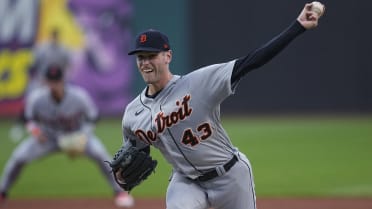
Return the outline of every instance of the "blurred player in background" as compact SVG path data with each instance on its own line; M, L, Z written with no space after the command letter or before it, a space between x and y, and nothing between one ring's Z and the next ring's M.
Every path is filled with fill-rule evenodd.
M52 28L49 35L49 40L45 42L41 42L40 44L36 45L33 50L34 60L33 65L31 69L31 82L29 86L29 91L33 90L41 85L43 85L43 81L46 69L52 64L55 64L61 67L62 70L67 70L71 60L70 53L69 49L63 45L60 40L60 32L58 28Z
M35 89L42 86L45 72L47 67L52 64L58 64L63 69L67 69L70 62L70 53L68 49L60 41L60 31L56 28L52 28L49 34L49 38L46 42L42 42L34 47L33 52L34 61L29 74L29 83L25 93L26 100L30 92ZM20 140L24 137L24 128L25 120L24 111L22 111L18 117L15 125L10 129L9 136L12 141L16 142Z
M112 188L115 195L115 202L117 206L124 207L131 207L134 203L132 196L121 190L110 173L110 169L104 161L109 161L111 157L106 150L104 146L94 133L94 124L98 117L98 112L94 104L89 96L82 88L64 83L64 69L65 65L53 64L48 66L44 71L46 85L33 90L27 98L25 109L25 114L27 122L27 126L30 136L20 144L13 152L5 167L0 184L1 200L5 200L10 189L25 165L35 160L55 152L63 152L73 158L80 155L85 155L98 165L102 173Z

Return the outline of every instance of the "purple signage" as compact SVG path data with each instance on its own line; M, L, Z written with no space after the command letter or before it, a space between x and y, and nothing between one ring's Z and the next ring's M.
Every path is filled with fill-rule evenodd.
M34 80L33 73L36 59L35 48L43 43L48 38L48 34L51 28L57 28L61 33L61 40L70 53L70 60L67 74L69 82L79 85L86 89L94 99L102 115L121 115L125 106L131 97L131 85L134 68L128 53L132 36L130 24L132 15L132 5L130 0L58 0L50 1L32 0L24 1L2 0L0 4L0 115L16 115L22 108L24 97Z

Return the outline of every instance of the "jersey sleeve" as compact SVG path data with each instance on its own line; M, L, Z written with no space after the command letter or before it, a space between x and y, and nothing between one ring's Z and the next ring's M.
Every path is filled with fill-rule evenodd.
M25 115L26 121L34 121L35 119L35 108L37 105L37 101L38 101L40 97L43 92L39 89L36 89L30 93L26 98L25 105Z
M123 136L122 141L123 145L124 145L130 142L140 149L144 149L148 147L149 145L140 140L133 132L130 127L130 118L127 118L126 116L128 112L128 105L127 108L125 110L122 121L122 130Z
M92 133L94 128L95 128L95 123L98 119L98 110L95 104L89 94L83 89L79 87L75 86L69 86L70 90L71 90L75 93L77 97L76 102L77 100L80 104L82 109L85 117L84 120L81 125L80 130L88 134Z
M82 102L86 118L87 118L87 121L92 123L96 121L98 118L98 110L95 104L89 94L84 90L80 88L75 88L77 89L73 89L78 95L78 96Z
M232 86L231 83L231 79L232 71L234 66L235 60L224 63L212 65L201 68L187 75L189 80L189 85L193 88L197 88L194 90L200 94L200 98L202 98L212 104L220 104L225 98L234 93L236 85Z
M265 44L258 48L250 52L247 56L237 59L236 63L235 63L232 75L231 81L233 85L249 72L262 66L268 62L272 59L284 49L298 36L307 30L296 20L291 25L278 35Z

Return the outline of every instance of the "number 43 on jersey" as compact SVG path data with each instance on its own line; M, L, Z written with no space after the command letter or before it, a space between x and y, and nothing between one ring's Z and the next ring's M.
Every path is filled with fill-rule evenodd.
M182 139L182 143L186 145L189 145L194 146L200 143L201 140L204 140L211 136L212 132L211 128L209 123L203 123L197 127L197 133L195 133L190 129L186 129L183 134Z

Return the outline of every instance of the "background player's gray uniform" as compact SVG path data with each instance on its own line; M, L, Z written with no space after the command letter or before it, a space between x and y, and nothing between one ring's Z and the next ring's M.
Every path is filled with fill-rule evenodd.
M57 137L61 135L77 131L83 131L88 135L88 140L83 153L96 163L105 177L113 188L114 192L118 192L123 191L118 186L110 173L110 169L104 161L112 159L98 138L93 134L92 123L97 117L97 109L88 95L84 90L76 86L65 85L65 94L61 103L57 103L53 100L47 87L38 88L32 92L26 104L26 117L39 126L48 139L45 143L41 143L36 139L31 136L25 140L15 149L4 170L0 186L0 192L7 192L18 176L25 164L54 152L61 151L57 144Z
M33 50L34 62L33 66L35 73L31 76L30 83L28 86L27 93L31 92L35 88L42 86L45 73L48 66L53 65L57 65L61 67L61 69L68 69L68 65L69 65L71 61L70 52L65 46L59 43L50 42L46 42L39 45L37 45Z
M167 85L154 99L146 96L146 89L133 101L127 107L123 119L123 133L126 143L130 140L135 140L138 147L142 148L151 145L159 149L174 169L173 175L167 191L167 207L173 209L201 209L208 208L211 204L215 208L248 209L256 208L253 178L250 164L246 156L238 151L232 144L221 124L220 117L220 105L223 100L233 93L237 83L231 84L231 77L235 60L226 63L207 66L183 76L174 75L172 79ZM207 181L192 180L212 169L216 169L219 176ZM237 155L238 161L227 173L222 166L232 158Z

